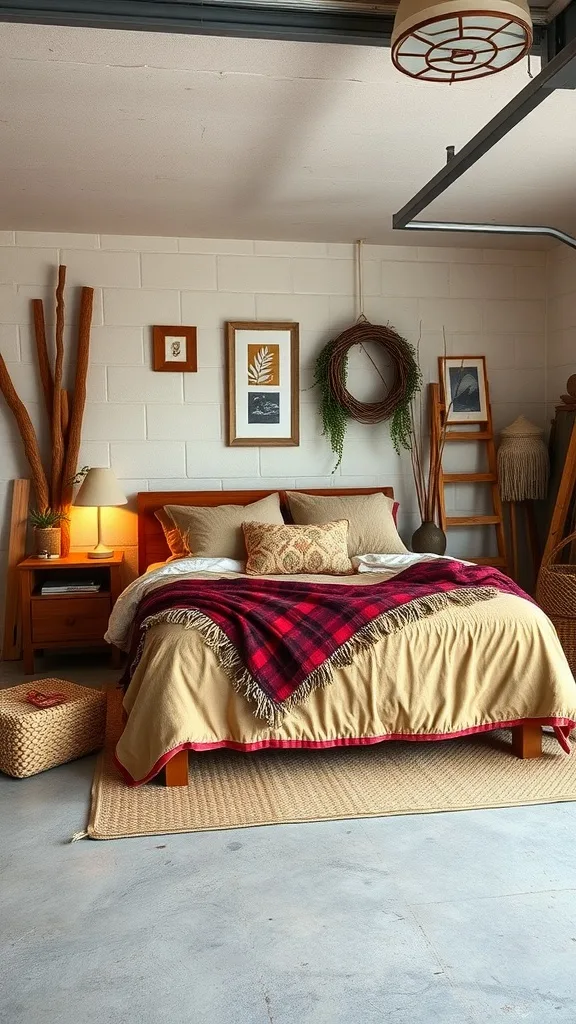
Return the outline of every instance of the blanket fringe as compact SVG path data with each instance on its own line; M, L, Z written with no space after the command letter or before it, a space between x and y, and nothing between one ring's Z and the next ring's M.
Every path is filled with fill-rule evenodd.
M278 728L286 714L296 706L306 701L316 689L325 687L331 683L335 669L351 666L358 652L371 647L381 639L451 606L467 607L479 602L493 599L499 596L499 591L492 587L468 587L421 597L384 613L365 625L360 631L339 647L318 667L307 676L289 698L280 705L268 697L242 662L234 646L220 627L199 610L181 608L169 609L148 617L142 622L140 640L132 668L133 672L140 659L148 630L161 622L183 625L185 629L197 629L204 642L215 654L220 667L229 675L235 691L245 696L255 707L255 714L266 721L271 728Z

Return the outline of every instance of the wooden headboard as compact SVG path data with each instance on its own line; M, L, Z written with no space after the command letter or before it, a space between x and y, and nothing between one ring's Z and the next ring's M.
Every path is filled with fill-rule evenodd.
M161 526L154 513L166 504L212 507L228 504L246 505L274 493L274 489L258 490L176 491L138 492L137 497L138 535L138 574L144 573L150 564L166 560L170 553ZM391 487L373 488L354 488L300 489L303 493L328 496L339 496L381 493L391 498L395 497ZM287 522L291 520L285 491L279 491L282 512Z

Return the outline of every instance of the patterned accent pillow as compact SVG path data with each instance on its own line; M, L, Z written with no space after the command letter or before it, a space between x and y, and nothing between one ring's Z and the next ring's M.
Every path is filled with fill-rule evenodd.
M310 574L347 575L354 571L347 552L348 521L342 520L336 522L307 526L288 525L280 526L248 521L242 524L247 554L246 574L259 575Z

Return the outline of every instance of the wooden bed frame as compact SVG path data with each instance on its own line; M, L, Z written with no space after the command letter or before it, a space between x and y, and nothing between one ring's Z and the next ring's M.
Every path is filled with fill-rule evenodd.
M279 493L282 513L286 522L291 522L290 513L286 490L260 490L173 491L138 492L137 497L138 537L138 571L141 576L152 563L165 561L170 554L162 528L154 513L167 504L197 507L216 507L222 505L244 505L252 503L275 493ZM312 495L327 496L346 496L381 493L390 498L395 498L392 487L354 488L333 488L323 489L303 489L293 488L289 489Z
M274 489L257 490L171 491L139 492L137 496L138 536L138 572L142 575L152 563L165 561L170 554L162 528L154 513L166 504L190 506L214 507L226 504L246 505L275 493ZM524 759L541 757L542 753L542 731L538 722L529 722L512 728L512 751L516 756ZM164 768L166 786L188 786L188 750L182 750L173 757ZM304 493L323 496L345 496L381 493L393 499L394 493L392 487L356 488L334 488L321 489L307 488L297 489ZM289 523L290 515L286 492L280 489L280 502L284 517Z

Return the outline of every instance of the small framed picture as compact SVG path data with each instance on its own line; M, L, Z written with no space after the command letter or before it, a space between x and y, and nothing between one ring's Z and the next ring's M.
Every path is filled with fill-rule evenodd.
M228 445L233 446L299 446L299 326L291 322L227 322L226 328L227 370L227 411Z
M488 420L488 394L485 357L461 356L439 357L440 377L448 423L481 423Z
M154 371L175 372L197 372L197 334L196 327L170 326L153 326L153 367Z

